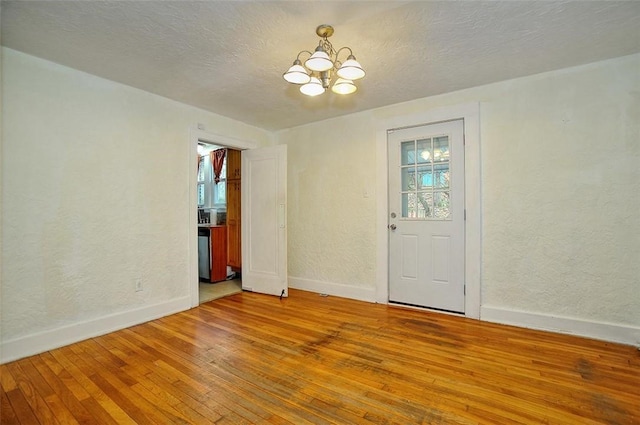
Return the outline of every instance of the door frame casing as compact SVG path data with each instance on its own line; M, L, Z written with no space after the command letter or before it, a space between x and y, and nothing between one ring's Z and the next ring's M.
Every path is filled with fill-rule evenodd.
M188 147L189 175L188 179L189 185L189 193L188 244L189 289L191 304L191 308L199 306L199 287L198 264L198 241L197 236L198 232L197 213L197 173L193 170L197 170L197 146L198 142L203 142L229 148L241 150L257 148L257 144L253 142L238 139L209 132L193 127L190 131Z
M388 196L388 147L387 134L388 130L420 126L462 119L464 128L465 164L465 208L466 212L465 229L465 317L480 319L481 293L481 171L480 148L480 117L479 103L475 102L430 110L414 114L396 117L381 121L376 127L376 190L377 194L376 237L376 303L389 304L389 255L388 220L389 215Z

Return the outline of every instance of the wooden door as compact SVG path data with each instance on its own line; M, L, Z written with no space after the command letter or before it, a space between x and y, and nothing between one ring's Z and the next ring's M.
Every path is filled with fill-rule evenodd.
M241 180L241 151L232 149L227 149L227 180Z
M286 210L287 194L287 145L276 146L242 151L242 180L243 184L242 197L243 202L242 215L243 226L242 239L243 274L242 281L243 289L280 296L288 296Z
M241 180L227 180L227 261L229 266L238 269L242 267L241 242Z

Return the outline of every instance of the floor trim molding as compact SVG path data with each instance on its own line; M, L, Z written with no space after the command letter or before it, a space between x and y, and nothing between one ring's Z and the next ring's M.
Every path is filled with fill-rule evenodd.
M177 299L110 315L49 330L2 342L0 346L0 365L9 362L57 348L142 323L189 309L191 301L189 295Z
M376 301L376 293L375 288L371 288L320 281L310 279L294 277L289 276L288 281L291 288L346 298L375 303Z
M517 326L534 329L574 335L637 346L640 342L640 327L602 322L588 321L573 318L541 314L488 306L481 306L481 320L491 322Z

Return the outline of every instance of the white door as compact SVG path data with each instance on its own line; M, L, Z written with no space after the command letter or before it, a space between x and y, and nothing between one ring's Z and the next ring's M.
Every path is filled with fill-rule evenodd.
M242 151L242 211L241 215L242 235L242 286L244 290L288 297L286 204L287 200L287 155L286 144L276 146Z
M392 131L388 133L389 186L389 301L455 312L463 313L465 304L464 283L464 150L463 120L459 120Z

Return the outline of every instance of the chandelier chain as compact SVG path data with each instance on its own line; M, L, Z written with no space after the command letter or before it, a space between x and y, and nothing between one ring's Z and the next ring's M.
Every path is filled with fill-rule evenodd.
M319 43L319 44L323 49L331 58L336 57L336 52L331 44L326 37L322 39L321 39Z

